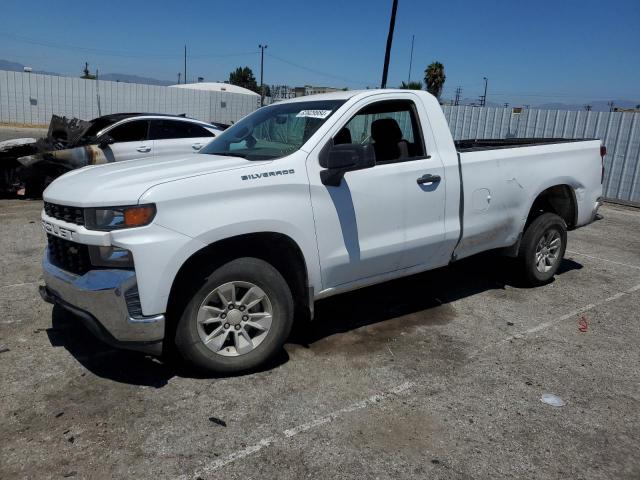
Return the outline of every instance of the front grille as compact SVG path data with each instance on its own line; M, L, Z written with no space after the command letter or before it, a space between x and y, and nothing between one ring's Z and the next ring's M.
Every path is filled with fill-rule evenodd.
M45 213L50 217L79 225L85 225L84 216L83 208L66 206L45 202L44 207Z
M47 235L48 245L49 257L52 264L66 271L79 275L83 275L91 269L91 265L88 246L67 240L49 234Z

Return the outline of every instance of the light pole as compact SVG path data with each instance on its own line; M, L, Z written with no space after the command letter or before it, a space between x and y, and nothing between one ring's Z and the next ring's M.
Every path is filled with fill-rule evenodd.
M488 81L487 77L483 77L485 84L483 99L482 105L483 107L486 106L487 92Z
M265 44L266 45L258 45L261 50L261 57L260 78L260 91L261 95L260 106L262 107L264 104L264 93L263 78L264 56L264 50L269 46Z
M410 58L409 69L408 80L407 84L409 84L411 82L410 78L411 80L412 61L413 56L414 44L415 35L412 35L411 49Z

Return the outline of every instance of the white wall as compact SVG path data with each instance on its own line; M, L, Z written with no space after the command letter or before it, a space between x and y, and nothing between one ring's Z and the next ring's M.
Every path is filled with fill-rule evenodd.
M526 109L520 114L513 114L511 108L486 108L463 106L444 106L443 110L455 139L499 139L512 137L529 138L535 137L554 138L594 138L601 139L606 147L604 193L605 197L609 199L640 204L640 113L546 110Z
M78 117L86 120L111 113L138 112L182 114L205 121L232 123L258 108L259 102L255 96L224 92L212 92L119 82L87 80L76 78L0 70L0 123L19 124L48 125L52 114ZM98 93L100 100L100 112L98 108ZM98 85L99 92L95 92ZM222 102L227 103L224 108Z

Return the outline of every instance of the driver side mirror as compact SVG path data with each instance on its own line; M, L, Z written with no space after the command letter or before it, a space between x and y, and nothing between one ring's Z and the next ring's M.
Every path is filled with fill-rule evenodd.
M331 143L320 152L320 165L326 169L320 172L322 184L330 186L338 186L346 172L351 171L374 167L376 163L375 156L375 152L372 145L348 144L344 144L334 145Z
M115 141L112 137L108 135L103 135L105 136L102 136L98 144L99 148L103 149L114 143L115 143Z

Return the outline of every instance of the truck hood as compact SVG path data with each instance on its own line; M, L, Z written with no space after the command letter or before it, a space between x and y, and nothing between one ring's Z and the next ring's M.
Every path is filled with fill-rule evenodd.
M271 161L250 161L242 158L202 154L195 154L164 159L140 159L86 167L72 171L56 179L44 192L43 199L48 202L79 207L112 206L136 204L143 193L150 188L159 184L196 176L211 174L227 170L262 165Z

